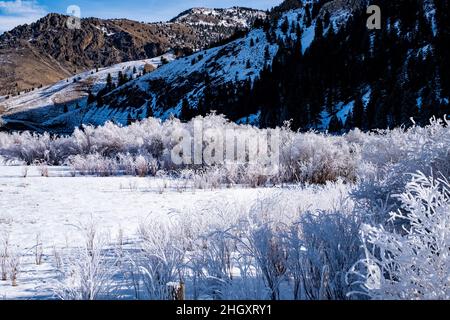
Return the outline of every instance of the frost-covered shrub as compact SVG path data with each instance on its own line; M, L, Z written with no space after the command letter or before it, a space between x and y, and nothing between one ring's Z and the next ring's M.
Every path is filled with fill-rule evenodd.
M70 253L56 261L59 266L60 278L54 285L53 290L57 298L64 300L95 300L107 298L111 294L112 280L116 267L116 263L117 257L109 254L107 243L105 235L99 234L93 220L87 224L80 227L83 232L84 243L80 247L73 249Z
M0 132L0 150L7 148L10 146L10 135L4 132Z
M109 263L102 248L95 248L93 251L86 248L82 248L75 250L71 253L72 257L67 257L61 265L64 269L61 274L61 278L54 288L55 295L60 299L65 300L97 300L108 296L108 287L110 284L113 263Z
M266 285L270 292L270 298L273 300L280 300L280 286L285 277L287 271L288 249L282 237L279 237L280 231L278 226L274 224L265 224L258 227L251 227L246 230L247 232L240 243L244 249L241 253L243 255L250 255L254 260L255 265L260 271L264 278Z
M8 253L9 275L11 281L11 285L14 287L18 286L18 276L21 271L22 259L22 253L20 252L18 247L16 246L11 248Z
M254 188L262 186L265 186L268 181L270 180L270 176L268 176L264 167L260 165L255 164L251 164L245 167L244 175L238 176L237 182L238 181L243 180L242 182L249 185Z
M49 177L49 169L46 163L41 163L43 164L39 164L38 168L39 174L40 172L41 177Z
M7 281L8 277L9 269L9 258L10 246L11 246L8 234L3 234L0 238L0 280L3 281Z
M37 161L42 162L44 161L50 163L50 158L55 154L55 150L51 146L51 136L47 133L42 135L32 134L29 132L25 132L21 134L14 133L9 136L9 141L5 143L7 146L2 148L1 153L6 159L18 159L24 161L28 164L32 164Z
M200 189L212 189L219 188L222 184L226 182L227 175L226 174L226 169L221 166L215 166L209 167L204 169L196 172L193 176L194 187Z
M119 165L122 169L125 175L135 175L136 173L135 162L133 156L128 153L126 154L122 154L122 153L118 155L118 161Z
M97 244L98 235L93 223L84 228L85 245L74 250L66 249L55 260L61 273L61 279L55 289L57 297L68 299L95 299L108 298L114 293L121 297L144 299L172 299L171 287L184 283L187 299L290 299L294 297L298 299L339 299L347 293L347 287L342 285L342 276L358 258L358 220L351 214L353 205L339 205L343 194L347 194L350 186L338 181L324 186L295 187L274 192L262 189L254 201L230 199L222 201L215 199L206 209L200 209L196 206L173 212L167 216L157 214L148 216L148 221L140 224L137 242L127 243L119 239L118 244ZM190 170L184 170L179 177L191 178L195 173ZM115 285L111 286L111 276L114 276ZM311 205L318 209L314 212L310 211Z
M140 279L139 281L144 289L144 294L148 299L165 300L170 298L168 284L177 282L178 283L183 282L184 276L183 266L184 266L185 249L184 241L180 236L176 234L178 227L168 219L166 220L160 218L155 220L150 224L141 224L139 231L141 240L141 254L133 257L133 263L140 273Z
M138 156L135 161L136 174L140 177L145 177L149 173L150 165L147 160L142 156Z
M450 262L449 250L450 246L450 184L446 179L442 178L427 177L424 173L414 174L412 181L407 184L406 189L398 198L401 203L401 209L390 214L392 220L401 220L407 222L401 231L390 231L381 226L372 226L366 225L362 230L362 237L366 244L366 258L362 260L350 271L349 278L356 277L356 282L363 285L363 290L353 294L363 294L375 299L450 299L450 282L449 278Z
M439 177L436 175L450 176L450 123L446 120L440 120L432 119L429 126L423 127L414 126L406 130L401 128L381 131L366 135L366 140L363 144L361 153L363 161L360 165L360 184L354 195L363 212L376 212L377 216L373 217L377 223L388 220L389 211L397 209L400 204L397 198L390 196L404 192L410 173L419 171L429 176Z
M247 214L241 214L242 218L229 228L216 240L210 237L208 241L224 242L227 237L235 241L228 244L234 254L225 254L217 256L230 257L232 270L238 268L243 279L226 277L227 281L220 281L220 288L225 297L229 297L229 288L236 288L241 280L250 287L256 286L263 290L257 290L259 299L345 299L347 293L351 291L351 286L346 284L345 275L354 263L360 259L362 252L359 237L360 217L353 213L352 201L338 196L336 200L335 209L311 211L306 199L286 198L280 194L259 199ZM319 187L313 194L317 194L321 192ZM244 260L247 268L241 266ZM253 284L250 284L249 278L253 278Z
M358 236L360 224L360 218L354 215L351 211L342 210L327 212L323 211L315 212L308 212L301 215L299 223L292 226L288 232L289 264L289 270L295 281L294 294L295 299L320 300L341 300L346 299L347 293L351 291L351 287L346 282L346 273L361 256L361 243Z
M359 156L358 150L355 145L347 143L343 137L338 137L310 132L302 134L298 133L297 134L287 133L288 137L288 141L283 141L281 152L281 162L283 178L286 182L294 181L323 184L329 181L335 181L342 178L348 181L355 181Z
M199 238L192 249L195 251L190 256L189 266L192 271L194 282L200 292L196 294L197 296L200 294L209 296L217 300L227 299L226 293L233 280L233 253L235 249L235 241L228 236L226 232L213 232Z
M69 157L68 162L71 167L77 172L82 175L96 175L105 177L106 176L110 176L115 174L119 174L119 167L118 162L114 159L108 158L96 153L85 156L77 155Z

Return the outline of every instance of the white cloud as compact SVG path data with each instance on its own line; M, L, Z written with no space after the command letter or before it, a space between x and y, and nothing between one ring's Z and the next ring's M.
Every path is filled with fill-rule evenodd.
M43 7L38 4L36 0L16 0L12 1L0 1L0 33L6 31L10 30L19 25L33 22L46 15L47 11Z

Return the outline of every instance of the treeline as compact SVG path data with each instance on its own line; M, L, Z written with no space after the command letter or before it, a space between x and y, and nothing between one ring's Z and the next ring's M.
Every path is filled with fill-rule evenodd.
M134 79L136 79L146 74L148 72L145 66L142 71L143 72L139 72L134 66L130 75L126 72L119 71L117 77L117 81L114 81L112 75L108 73L105 87L103 88L96 94L89 92L87 103L88 104L96 103L98 107L104 106L104 97L110 92ZM162 60L162 64L168 63L167 59Z
M17 83L14 84L14 89L10 90L6 92L5 98L7 101L10 97L14 97L19 96L23 93L28 93L33 91L36 89L40 89L44 86L41 84L36 87L31 87L21 90L20 91L18 83Z

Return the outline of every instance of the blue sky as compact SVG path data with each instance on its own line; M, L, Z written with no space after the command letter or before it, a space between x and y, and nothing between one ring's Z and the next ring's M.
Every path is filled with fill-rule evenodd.
M153 21L165 21L175 16L184 10L193 7L211 7L218 8L236 6L243 6L264 9L268 9L282 2L282 0L117 0L103 1L81 0L0 0L0 33L11 29L18 25L35 21L50 12L66 13L68 6L72 5L76 5L80 7L82 17L89 17L93 16L103 18L127 18L140 21L152 22Z

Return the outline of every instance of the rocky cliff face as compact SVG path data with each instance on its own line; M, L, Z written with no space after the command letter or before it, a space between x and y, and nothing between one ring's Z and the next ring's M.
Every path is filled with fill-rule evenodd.
M214 26L237 27L250 27L250 24L255 20L259 18L265 18L266 13L255 9L236 7L225 9L219 9L197 8L190 9L182 13L170 21L173 23L180 23L192 26Z
M199 8L188 11L167 23L144 23L123 19L105 20L93 18L82 19L81 29L72 30L66 27L67 16L51 14L32 24L20 26L0 36L0 94L12 94L38 86L50 84L79 72L97 67L103 67L127 61L151 58L172 50L178 55L195 50L201 49L230 36L238 29L248 28L259 17L265 17L265 12L244 8L218 9L212 10Z

